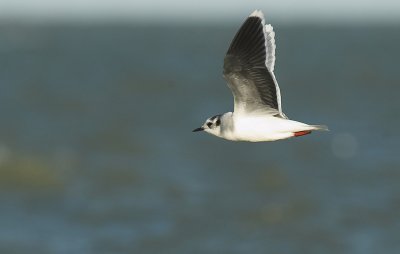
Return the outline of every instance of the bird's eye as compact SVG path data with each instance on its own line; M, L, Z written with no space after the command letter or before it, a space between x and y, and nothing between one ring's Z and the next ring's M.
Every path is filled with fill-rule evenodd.
M208 122L207 125L209 128L211 127L212 123L210 122Z
M219 118L216 122L216 126L218 126L222 123L221 122Z

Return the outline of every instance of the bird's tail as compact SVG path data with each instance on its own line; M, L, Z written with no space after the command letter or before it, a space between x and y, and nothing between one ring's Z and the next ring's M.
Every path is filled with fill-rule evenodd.
M328 127L325 125L311 125L312 128L313 126L313 130L328 131L329 131Z

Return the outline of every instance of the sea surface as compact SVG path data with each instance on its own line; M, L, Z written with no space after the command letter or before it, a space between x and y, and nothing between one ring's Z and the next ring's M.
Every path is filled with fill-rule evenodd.
M188 26L129 24L65 25L1 23L0 31L0 253L81 254L101 253L230 254L243 253L320 254L396 254L400 253L400 63L400 26L355 26L293 25L275 24L277 47L276 76L281 88L284 113L291 118L311 124L327 124L330 130L288 140L266 143L230 142L201 133L192 133L207 117L233 110L231 94L222 77L223 56L240 23L228 25Z

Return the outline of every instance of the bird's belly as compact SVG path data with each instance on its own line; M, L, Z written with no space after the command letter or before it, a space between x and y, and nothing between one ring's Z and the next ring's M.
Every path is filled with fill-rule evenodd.
M274 117L264 117L260 118L254 117L256 118L246 118L235 121L234 128L234 135L236 140L256 142L265 141L272 141L289 138L293 136L293 131L294 127L290 120L282 119Z

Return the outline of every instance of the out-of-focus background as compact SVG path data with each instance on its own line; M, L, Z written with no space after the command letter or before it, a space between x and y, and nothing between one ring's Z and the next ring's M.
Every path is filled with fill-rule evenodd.
M0 8L0 253L76 253L175 253L303 253L400 254L400 212L399 85L400 3L396 1L290 1L269 2L265 1L155 1L27 1L1 0ZM282 91L284 112L291 118L309 123L329 125L331 131L273 143L233 143L204 134L190 132L210 116L232 110L232 97L222 77L223 57L234 34L246 17L256 8L261 8L276 30L277 50L276 75Z

